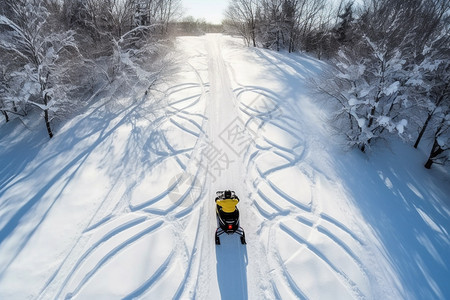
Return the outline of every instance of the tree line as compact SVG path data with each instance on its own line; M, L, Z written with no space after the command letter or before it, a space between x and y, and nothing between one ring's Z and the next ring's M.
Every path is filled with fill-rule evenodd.
M136 84L151 85L158 71L153 63L164 51L170 22L179 12L180 0L0 0L0 111L7 123L12 116L28 117L31 110L36 109L41 111L50 139L53 135L52 120L63 117L83 105L81 98L87 98L106 85L117 81L123 84Z
M448 163L450 116L449 112L450 52L450 0L368 0L356 3L343 0L333 7L331 0L230 0L223 26L227 31L240 34L248 45L292 52L305 51L329 61L330 67L322 78L312 80L315 89L326 95L336 107L333 123L338 131L345 135L348 145L365 152L378 140L395 137L405 140L415 147L429 141L430 155L425 167L429 168L434 163ZM140 84L151 86L158 74L157 58L163 54L173 20L180 13L180 0L0 0L0 111L7 123L14 116L29 117L29 112L38 109L45 122L49 136L53 137L52 120L62 118L83 105L82 101L107 85L119 82L126 85ZM206 25L186 18L184 31L201 32L222 28L208 29Z
M222 24L212 24L207 22L203 19L196 19L192 16L187 16L178 21L174 25L174 34L181 36L182 35L193 35L195 36L202 35L206 33L222 33L224 32Z
M318 44L321 43L321 47L325 46L324 39L336 22L340 8L332 6L328 0L230 0L229 6L225 13L226 19L224 24L230 31L241 35L244 39L247 45L256 46L277 50L285 49L291 52L300 50L311 51L316 51L320 48ZM328 42L333 45L333 40Z
M241 35L249 46L269 48L275 50L306 51L330 62L330 67L321 78L312 79L312 86L328 99L329 103L337 108L332 121L337 131L345 136L348 146L358 148L365 153L376 141L394 137L404 140L416 148L425 140L429 145L424 146L431 149L425 167L430 168L433 163L448 164L450 141L450 0L369 0L361 2L342 1L333 7L330 1L322 0L231 0L227 13L226 26L232 31Z

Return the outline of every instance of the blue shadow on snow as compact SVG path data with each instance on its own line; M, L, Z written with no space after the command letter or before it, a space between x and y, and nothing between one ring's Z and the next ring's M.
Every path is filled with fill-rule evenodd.
M216 246L217 276L221 297L221 299L248 299L247 278L247 267L248 261L246 245L241 244L239 236L235 234L229 235L224 234L220 236L221 244Z

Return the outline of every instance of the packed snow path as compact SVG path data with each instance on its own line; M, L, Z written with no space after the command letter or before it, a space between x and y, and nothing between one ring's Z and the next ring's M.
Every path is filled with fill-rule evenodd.
M401 254L389 253L375 230L369 225L347 188L344 174L358 181L357 175L339 173L322 110L311 101L305 84L307 77L318 73L323 65L313 59L242 47L239 40L219 35L177 39L178 68L174 76L158 87L165 94L163 103L132 90L129 97L119 99L106 95L85 113L66 124L54 138L39 150L29 149L31 157L16 175L2 175L0 186L0 298L11 299L156 299L313 299L440 298L447 294L444 285L449 263L448 246L448 210L443 208L430 215L431 208L417 208L418 220L423 220L432 230L417 228L418 240L429 248L428 254L416 253L415 259L436 261L442 274L433 277L425 264L419 273L412 272L413 282L425 278L424 282L413 288L400 269L396 269L394 260ZM221 236L221 246L214 245L215 217L214 204L215 190L234 189L240 198L241 224L246 233L248 245L241 245L238 236ZM415 185L408 184L409 192L396 190L403 197L427 195ZM389 171L378 171L382 184L394 191ZM436 188L435 199L444 199Z

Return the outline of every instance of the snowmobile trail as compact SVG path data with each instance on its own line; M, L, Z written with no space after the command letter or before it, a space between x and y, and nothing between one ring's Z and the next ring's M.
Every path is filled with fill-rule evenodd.
M207 203L209 207L210 218L212 225L211 238L217 226L215 215L215 205L214 200L216 196L215 192L219 190L232 189L243 199L238 206L243 212L248 206L247 194L243 180L243 170L242 161L236 153L236 136L243 128L235 126L241 125L238 116L237 101L233 92L227 67L222 55L223 40L220 35L208 35L205 39L208 57L208 71L210 83L210 89L208 105L206 113L208 120L207 142L210 149L203 152L208 161L208 183L209 191ZM221 245L216 247L215 251L216 255L214 264L211 266L216 266L216 277L221 299L248 299L248 289L247 266L248 262L246 246L241 245L238 235L223 238ZM246 222L242 221L241 226L245 226Z

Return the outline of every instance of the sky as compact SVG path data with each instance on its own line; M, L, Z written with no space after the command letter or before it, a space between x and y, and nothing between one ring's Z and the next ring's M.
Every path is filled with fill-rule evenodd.
M220 24L223 18L223 14L227 6L228 6L229 0L182 0L183 9L184 17L188 16L192 16L197 19L205 19L208 23Z

